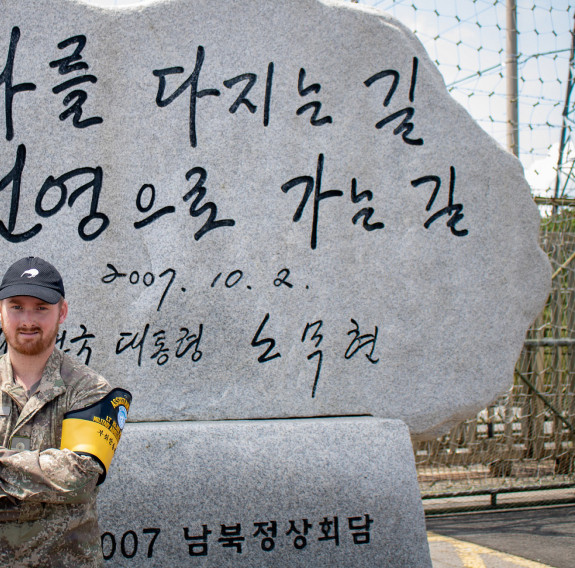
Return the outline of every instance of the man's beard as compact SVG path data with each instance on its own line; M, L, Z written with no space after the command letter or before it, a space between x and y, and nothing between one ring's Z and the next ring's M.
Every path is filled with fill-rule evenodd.
M40 355L50 348L55 342L59 329L59 324L52 330L48 330L45 335L40 328L17 328L15 334L7 333L3 330L7 342L10 348L23 355L32 356ZM21 332L37 332L39 335L32 340L21 340L18 334Z

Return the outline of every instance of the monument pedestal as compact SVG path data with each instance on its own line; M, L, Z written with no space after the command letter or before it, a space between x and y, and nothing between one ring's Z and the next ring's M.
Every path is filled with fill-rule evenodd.
M189 566L216 567L368 567L420 568L431 567L423 513L408 428L400 421L363 417L166 423L129 423L123 435L123 451L117 455L98 502L106 566L170 567Z

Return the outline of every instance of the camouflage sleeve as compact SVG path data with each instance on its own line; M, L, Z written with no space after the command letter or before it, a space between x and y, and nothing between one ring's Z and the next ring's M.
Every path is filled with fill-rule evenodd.
M102 471L101 466L94 460L88 456L78 455L68 450L49 449L42 451L15 451L2 448L0 452L0 497L5 495L22 501L52 503L79 503L89 501L93 496L98 478Z
M83 373L81 379L75 384L70 396L69 403L67 410L70 411L82 409L101 400L113 389L105 378L90 371L90 373Z
M0 446L0 464L3 457L17 453L17 451L15 450L11 450L7 449L3 446ZM3 498L5 501L11 497L0 487L0 502Z

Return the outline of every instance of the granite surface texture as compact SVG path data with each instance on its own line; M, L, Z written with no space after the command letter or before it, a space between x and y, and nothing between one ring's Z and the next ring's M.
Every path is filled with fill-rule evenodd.
M127 424L121 447L98 499L106 567L245 567L268 566L289 568L326 566L340 568L431 568L423 512L408 429L401 421L367 418L351 418L234 421L157 424Z
M448 94L441 76L412 32L379 11L354 4L312 0L173 0L120 9L106 9L71 0L0 0L0 181L0 262L3 266L32 253L54 263L64 275L71 312L57 344L134 394L131 421L213 420L371 414L405 421L416 438L432 437L479 410L508 388L527 328L543 306L550 282L550 265L538 245L539 217L519 162L499 147Z

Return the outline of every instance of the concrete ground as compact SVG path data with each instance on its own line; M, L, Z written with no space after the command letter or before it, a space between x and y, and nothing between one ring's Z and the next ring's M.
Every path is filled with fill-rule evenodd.
M434 568L575 568L575 505L566 506L453 515L427 518L428 538Z

